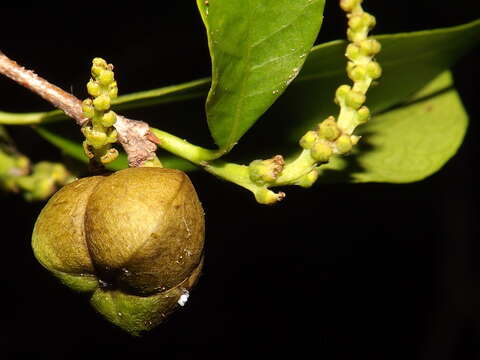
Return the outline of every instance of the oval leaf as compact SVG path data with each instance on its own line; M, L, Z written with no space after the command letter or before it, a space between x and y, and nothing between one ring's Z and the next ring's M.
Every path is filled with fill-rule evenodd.
M210 131L217 145L226 152L231 149L240 138L275 101L298 74L319 32L323 17L324 0L244 0L240 1L220 0L196 0L207 30L208 40L212 62L212 82L206 105L207 118Z

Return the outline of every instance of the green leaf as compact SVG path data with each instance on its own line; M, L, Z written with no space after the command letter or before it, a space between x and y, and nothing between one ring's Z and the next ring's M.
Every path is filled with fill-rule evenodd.
M36 126L34 128L36 132L46 140L63 151L64 154L81 161L88 164L88 159L84 153L83 147L78 139L71 139L63 135L60 135L46 126ZM173 168L185 171L189 171L195 169L196 167L187 161L172 155L166 154L161 157L162 165L167 168ZM126 154L120 151L118 158L114 161L106 166L108 170L120 170L128 167L128 162Z
M336 158L330 164L320 167L321 172L319 180L325 182L380 182L401 183L418 181L436 172L454 155L461 144L468 125L468 118L457 92L454 88L450 72L444 72L411 98L411 101L403 106L385 112L375 117L372 121L361 127L362 138L357 150L351 156L343 158Z
M410 96L441 73L454 65L456 61L480 42L480 19L468 24L442 29L387 35L374 36L382 45L382 50L376 58L384 70L377 86L373 86L367 95L367 105L373 113L377 113L403 102ZM345 41L336 41L315 47L304 66L303 71L272 110L272 118L289 116L283 123L273 120L259 123L265 129L272 126L289 128L288 135L276 141L296 143L303 134L329 115L338 115L338 108L332 101L334 92L339 85L352 82L346 77Z
M196 0L207 30L208 40L212 62L212 82L206 105L207 118L210 131L215 141L222 150L229 151L242 136L275 101L298 74L315 40L321 25L323 17L324 0L249 0L235 1L213 0Z
M185 83L149 90L134 93L120 96L112 101L112 108L116 111L121 111L138 108L146 107L159 104L184 101L205 96L210 86L210 78L204 78Z

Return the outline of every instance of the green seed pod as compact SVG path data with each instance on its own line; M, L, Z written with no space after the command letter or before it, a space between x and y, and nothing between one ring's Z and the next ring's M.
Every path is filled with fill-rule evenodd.
M196 282L202 266L204 235L204 214L194 188L188 177L181 171L158 168L129 168L107 176L94 176L78 180L64 187L53 196L41 212L36 222L32 237L32 247L37 260L65 284L76 291L87 293L94 308L110 321L134 335L153 328L164 320L179 304L183 305L190 290Z

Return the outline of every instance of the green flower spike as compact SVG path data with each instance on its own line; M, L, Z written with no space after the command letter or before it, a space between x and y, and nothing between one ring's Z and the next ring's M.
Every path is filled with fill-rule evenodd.
M371 112L364 104L366 100L366 93L372 82L381 76L381 66L372 58L380 51L381 47L378 41L368 37L368 33L377 22L373 16L363 11L361 6L362 0L340 0L340 4L343 10L347 12L348 22L347 36L350 42L346 49L346 56L348 60L346 71L353 84L349 85L345 84L339 86L335 94L334 101L341 107L337 118L330 116L319 124L315 130L310 130L300 139L299 144L303 150L297 157L284 163L283 157L278 156L265 160L254 160L248 166L226 163L220 161L199 163L208 171L218 176L229 180L252 191L257 201L263 204L272 204L284 198L285 194L281 192L275 193L268 188L279 186L294 185L305 187L313 186L319 175L318 167L330 161L332 156L348 154L361 138L353 133L356 127L368 121ZM158 136L162 138L163 145L174 142L180 145L185 146L181 139L177 139L158 131ZM198 149L192 146L192 153L196 153Z
M382 70L380 66L373 58L381 49L380 43L376 40L368 37L368 33L375 25L376 21L374 17L363 10L361 6L363 0L340 0L340 7L347 12L348 22L347 36L351 42L346 49L346 56L349 60L346 68L348 76L352 80L353 85L342 84L336 91L334 101L340 106L340 112L337 121L332 115L320 123L315 131L309 131L300 139L300 145L304 150L297 160L289 164L285 168L284 173L288 173L291 168L306 170L305 175L292 182L301 186L311 186L318 176L311 170L320 164L328 162L333 155L340 155L349 153L358 142L360 137L352 134L356 127L368 121L371 112L364 104L366 100L366 93L373 80L377 79L381 76Z
M71 182L75 179L73 178L62 163L55 163L43 161L33 166L31 174L17 177L15 182L19 189L23 191L24 198L28 201L35 201L48 199L58 188Z
M87 84L87 91L92 98L84 100L82 104L82 109L84 114L89 120L82 128L82 132L86 139L83 144L84 150L88 157L100 164L106 164L116 159L118 155L118 151L110 145L117 142L117 133L113 126L116 120L116 114L110 110L111 100L117 96L118 90L116 81L114 79L113 66L100 58L95 58L92 62L92 66L91 71L92 77Z
M30 162L28 158L20 154L14 153L5 149L5 150L0 147L0 188L6 191L15 192L19 192L19 187L17 183L18 177L28 174L30 166Z

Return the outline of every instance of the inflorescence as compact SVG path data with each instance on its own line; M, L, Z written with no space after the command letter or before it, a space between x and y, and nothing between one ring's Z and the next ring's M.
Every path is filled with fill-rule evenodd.
M316 129L308 131L300 140L300 146L304 149L300 157L291 163L285 165L283 161L279 162L280 154L269 160L254 160L249 167L250 177L252 181L263 188L255 194L258 201L262 203L273 203L283 198L285 194L272 192L268 187L293 184L305 187L311 186L318 179L318 172L317 167L330 161L332 156L348 154L361 138L353 134L356 127L367 122L370 117L370 110L364 104L366 100L366 94L372 82L380 77L382 73L381 67L374 59L381 49L380 42L368 36L369 32L376 24L375 17L364 11L361 5L362 0L340 0L340 6L347 13L348 23L347 35L349 42L345 54L348 59L346 70L349 78L353 81L352 85L342 84L336 91L334 101L339 105L340 109L338 117L331 116L319 123Z
M116 114L110 108L111 100L117 97L118 90L116 81L114 79L113 66L100 58L93 58L91 72L92 77L87 85L87 91L91 97L83 101L82 108L85 117L90 120L82 127L82 132L86 139L83 143L84 150L87 156L99 164L106 164L116 159L118 155L118 151L110 144L117 142L117 132L113 127L116 121Z

